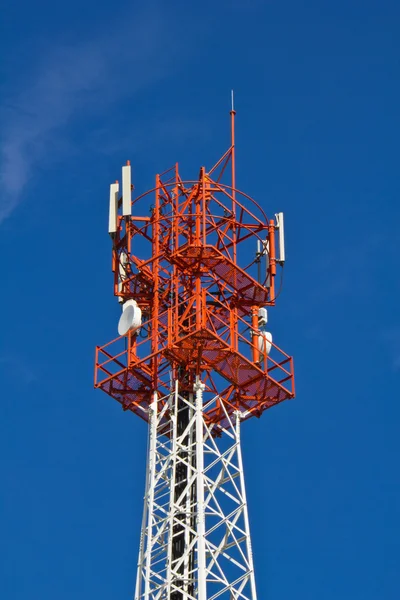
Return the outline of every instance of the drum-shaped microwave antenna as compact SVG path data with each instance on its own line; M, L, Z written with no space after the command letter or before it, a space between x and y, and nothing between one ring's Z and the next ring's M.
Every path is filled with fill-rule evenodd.
M272 333L265 331L258 336L258 348L260 353L264 355L269 355L272 345Z
M118 327L118 332L120 336L126 335L128 331L132 331L136 330L141 326L142 316L142 311L137 305L135 301L128 301L124 307L123 311L119 320Z

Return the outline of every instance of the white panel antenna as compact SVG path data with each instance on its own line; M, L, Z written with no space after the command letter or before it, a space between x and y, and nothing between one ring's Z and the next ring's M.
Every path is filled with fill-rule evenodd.
M259 328L264 326L267 324L268 320L268 312L266 308L262 307L258 309L258 326Z
M284 216L283 212L275 214L277 226L279 233L279 257L277 260L278 263L282 265L285 261L285 250L284 227Z
M132 198L131 197L131 166L128 160L126 165L122 167L122 212L123 216L127 216L131 215L132 206L131 203Z
M108 230L109 234L115 234L117 231L117 221L118 203L119 185L118 181L110 185L110 192L109 215L109 223Z

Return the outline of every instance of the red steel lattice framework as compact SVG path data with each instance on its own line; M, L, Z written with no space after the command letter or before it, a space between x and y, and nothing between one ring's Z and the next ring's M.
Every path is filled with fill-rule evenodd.
M124 410L130 410L146 420L153 392L158 391L161 399L171 390L171 383L178 378L182 391L192 392L196 376L205 384L205 397L218 396L218 402L204 415L209 423L215 423L215 433L227 424L223 404L229 415L238 410L246 417L260 416L264 410L294 396L293 359L273 343L268 355L258 340L263 333L259 328L258 313L260 307L274 306L276 298L275 283L277 264L275 249L276 225L253 199L236 189L235 170L234 109L231 113L231 146L209 172L202 166L197 180L188 181L181 178L178 164L156 177L155 188L132 199L132 215L122 216L122 198L118 201L117 227L113 236L112 261L114 276L114 293L123 302L133 298L142 311L142 322L139 330L134 330L96 349L95 385L120 402ZM257 280L255 260L246 265L246 257L255 249L257 240L265 252L266 268L263 280ZM134 214L145 202L152 203L148 217Z

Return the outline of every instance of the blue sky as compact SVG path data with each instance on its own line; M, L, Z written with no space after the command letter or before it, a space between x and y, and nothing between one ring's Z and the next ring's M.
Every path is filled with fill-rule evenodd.
M298 396L243 426L244 454L259 597L263 600L358 600L396 600L400 595L398 567L400 557L399 400L400 356L399 265L399 37L400 5L394 1L256 1L111 3L89 1L65 3L14 1L3 8L1 84L0 196L2 297L0 349L1 404L0 585L3 599L120 599L132 597L144 483L146 426L105 395L92 389L94 347L115 337L119 309L112 295L109 240L106 232L109 183L119 177L121 163L131 159L137 190L151 188L154 175L178 160L189 179L201 165L211 166L228 145L229 89L235 88L237 115L237 184L261 203L269 215L285 210L287 245L284 290L269 318L275 341L295 357Z

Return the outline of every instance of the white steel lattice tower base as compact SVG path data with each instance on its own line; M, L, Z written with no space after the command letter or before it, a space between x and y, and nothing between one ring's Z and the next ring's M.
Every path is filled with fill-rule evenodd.
M144 506L135 595L136 600L257 600L256 592L240 439L241 412L226 416L228 427L207 424L204 414L219 398L214 398L203 405L203 385L198 379L192 393L180 393L178 381L175 382L175 391L161 400L154 394L149 417L149 445Z

